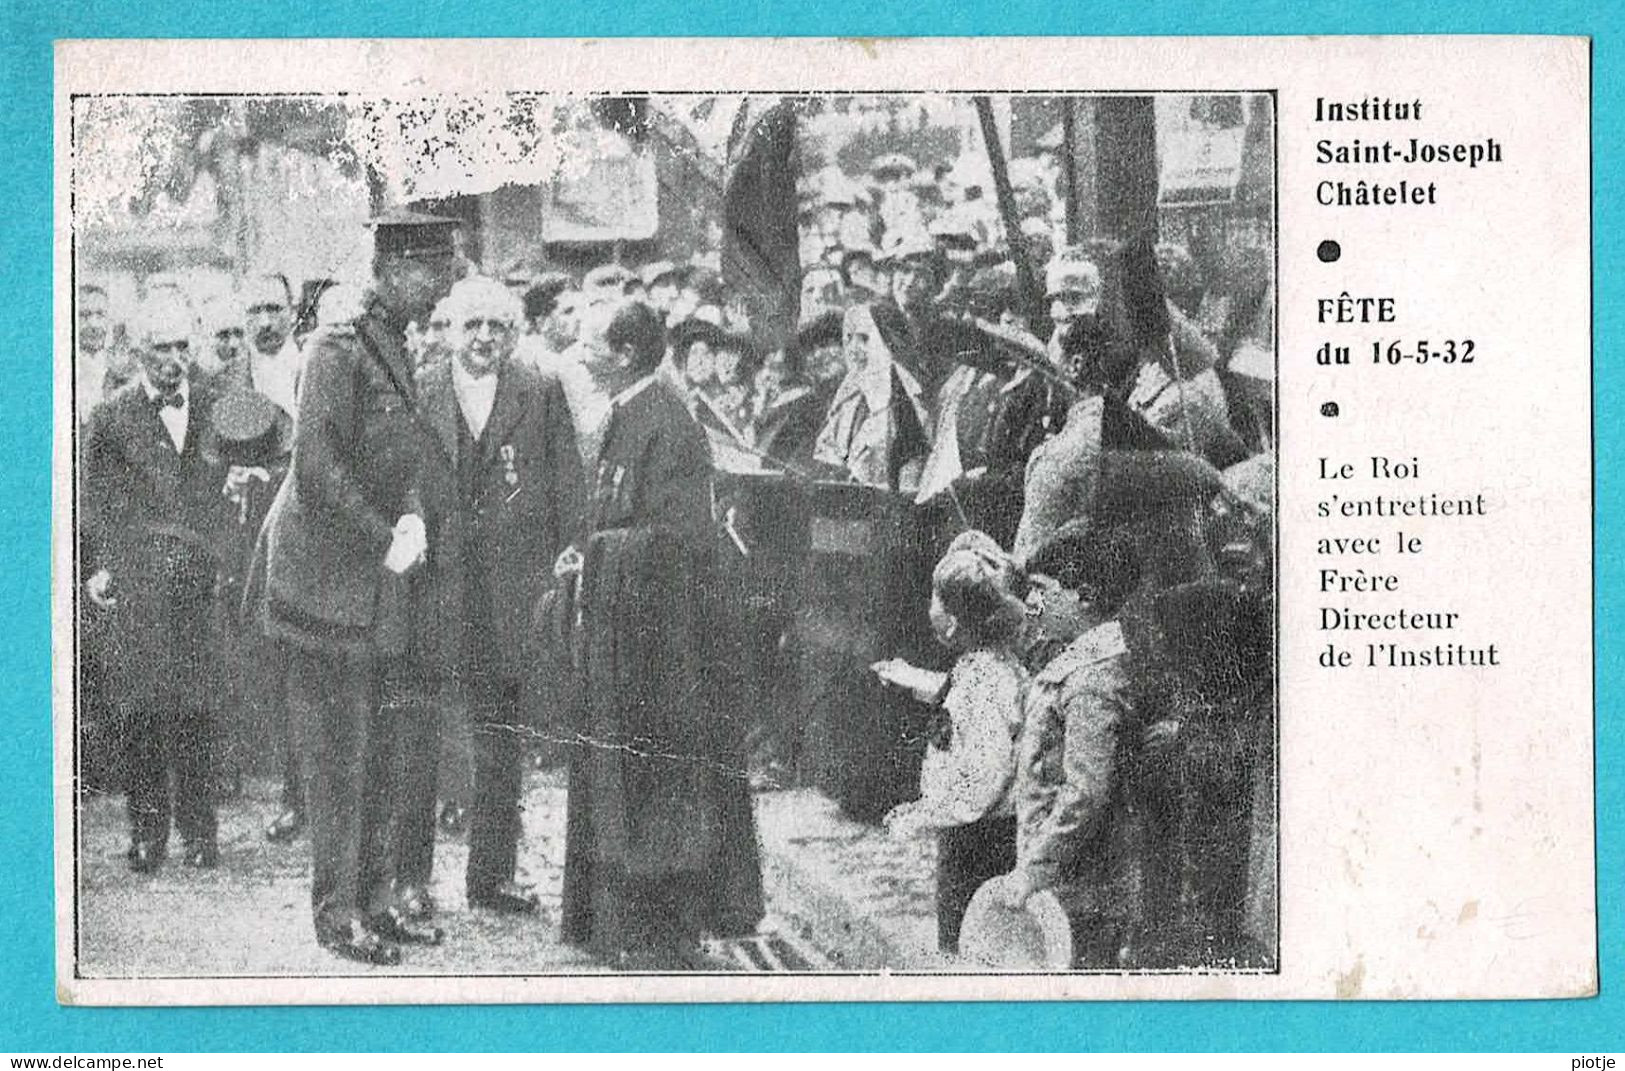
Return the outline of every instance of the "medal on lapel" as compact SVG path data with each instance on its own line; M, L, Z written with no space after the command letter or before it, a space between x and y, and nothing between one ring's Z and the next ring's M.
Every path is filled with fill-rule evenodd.
M515 464L516 451L512 444L505 444L500 447L500 456L504 466L504 480L511 487L518 486L519 478Z

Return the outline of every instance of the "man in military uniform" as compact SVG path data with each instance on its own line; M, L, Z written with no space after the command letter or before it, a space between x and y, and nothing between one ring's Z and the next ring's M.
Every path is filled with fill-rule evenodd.
M402 666L408 632L406 574L422 563L428 550L421 491L431 450L437 449L420 415L405 336L408 323L423 322L460 273L454 245L455 220L397 211L374 219L373 289L355 321L321 327L309 340L299 396L293 467L273 506L262 537L264 576L258 602L268 634L291 645L288 699L307 746L313 865L312 898L318 940L340 956L379 965L399 962L397 942L438 943L441 932L410 919L391 895L386 844L394 739L382 689Z

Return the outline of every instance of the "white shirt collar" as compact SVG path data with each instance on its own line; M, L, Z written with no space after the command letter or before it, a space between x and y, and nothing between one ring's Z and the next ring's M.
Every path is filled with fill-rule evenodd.
M487 375L480 377L472 376L457 357L453 356L450 361L454 383L459 392L472 394L493 393L496 387L500 369L494 369Z
M498 380L498 369L484 376L476 377L468 373L459 359L453 355L451 362L454 391L468 427L476 439L483 438L493 409Z
M143 372L140 377L140 381L149 401L156 402L162 393ZM182 408L186 408L189 404L189 377L184 377L176 389L182 398Z

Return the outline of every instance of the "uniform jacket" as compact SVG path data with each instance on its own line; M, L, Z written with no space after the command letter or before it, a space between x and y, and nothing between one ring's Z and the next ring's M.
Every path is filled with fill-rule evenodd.
M105 568L113 578L112 643L121 692L136 697L165 691L179 679L192 691L203 690L207 666L165 666L157 641L175 629L201 628L210 603L234 513L222 495L225 470L208 443L210 411L219 387L208 377L194 377L189 387L187 434L179 453L140 381L125 384L94 409L83 436L81 551L83 576ZM183 611L189 620L172 620Z
M533 613L543 594L553 585L552 566L560 551L578 537L584 489L575 431L561 383L526 363L510 360L500 368L491 412L481 438L473 439L462 416L449 361L424 369L418 383L420 405L438 440L437 463L426 485L430 549L428 567L418 578L416 608L421 649L433 666L459 673L476 660L515 681L524 674Z
M1071 881L1098 893L1113 873L1113 858L1114 816L1123 798L1119 765L1119 734L1131 731L1127 650L1120 627L1113 621L1081 635L1037 674L1028 693L1014 790L1018 823L1017 859L1039 889Z
M422 490L426 467L439 447L416 407L412 365L399 334L385 321L379 308L372 306L353 322L324 326L308 339L300 387L293 462L267 518L251 574L248 597L259 600L269 632L287 641L320 650L401 652L406 638L406 582L382 567L399 516L423 512Z

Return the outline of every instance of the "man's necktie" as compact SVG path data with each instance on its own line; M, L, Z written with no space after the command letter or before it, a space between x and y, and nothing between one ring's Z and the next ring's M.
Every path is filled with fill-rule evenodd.
M161 393L152 399L153 405L160 411L166 408L182 408L186 402L180 390L174 390L166 393Z

